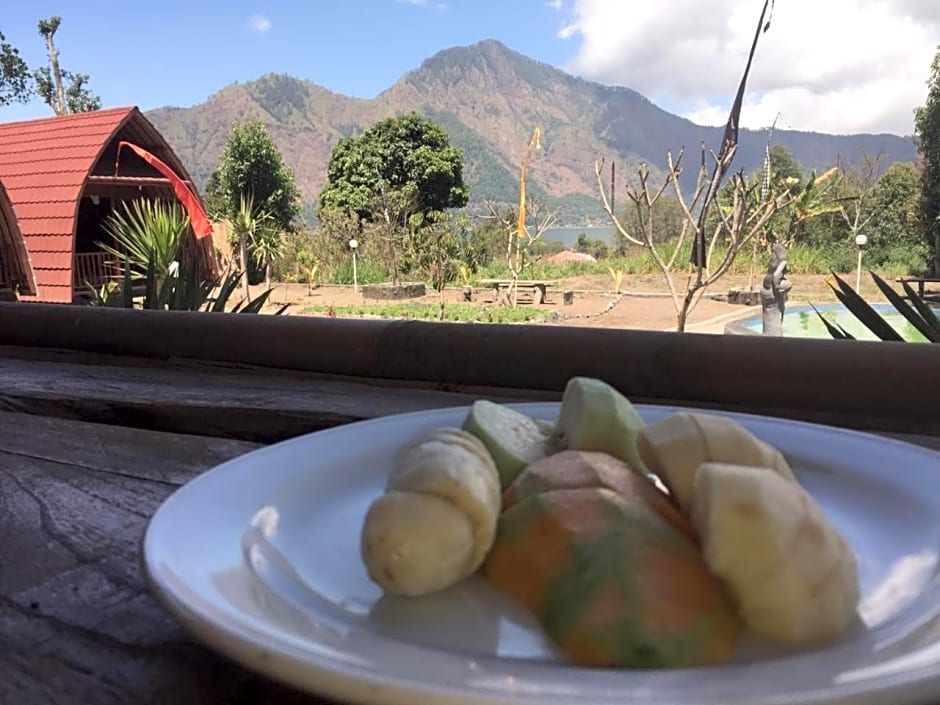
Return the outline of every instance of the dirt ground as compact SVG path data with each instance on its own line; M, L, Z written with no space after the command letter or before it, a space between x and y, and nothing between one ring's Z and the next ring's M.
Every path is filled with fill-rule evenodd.
M608 276L582 276L559 281L557 285L549 289L547 300L541 307L556 312L557 318L545 322L552 325L559 325L654 330L674 330L676 323L675 305L662 279L654 275L629 277L622 283L620 300L610 290L612 283ZM288 315L301 315L304 307L314 305L333 306L379 304L383 302L366 299L350 286L321 286L310 289L305 284L277 284L271 296L269 309L289 302ZM691 315L686 331L721 334L729 321L761 315L759 306L737 305L705 297L701 300ZM789 301L793 303L824 303L836 300L828 286L824 275L792 275L793 288ZM728 276L709 290L708 295L718 297L725 295L730 288L748 289L747 276ZM488 289L475 289L474 302L483 305L496 305ZM862 294L871 301L882 301L873 283L863 280ZM445 295L447 302L462 301L461 288L447 289ZM574 291L572 305L563 305L562 294L565 290ZM415 302L437 302L437 295L432 292L423 298L407 300ZM844 279L854 285L854 277L845 274ZM251 296L259 294L264 287L257 287ZM683 292L685 282L676 282Z

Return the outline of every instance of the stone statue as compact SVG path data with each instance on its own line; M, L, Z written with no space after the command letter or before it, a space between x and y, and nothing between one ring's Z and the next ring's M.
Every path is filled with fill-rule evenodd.
M783 333L783 321L788 293L792 287L792 283L786 278L787 268L787 249L782 243L775 243L772 248L770 260L761 290L762 319L763 323L763 335L781 337Z

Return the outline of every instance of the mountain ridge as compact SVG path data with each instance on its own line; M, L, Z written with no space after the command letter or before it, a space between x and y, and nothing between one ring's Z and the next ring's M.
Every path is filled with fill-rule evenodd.
M514 51L497 40L487 39L475 44L444 49L427 58L373 98L358 98L336 93L320 85L280 73L267 73L252 81L227 85L192 107L164 107L146 112L187 166L200 189L218 162L231 124L237 120L262 119L292 168L309 214L326 178L326 167L333 147L340 138L360 133L376 121L413 111L439 122L448 132L452 143L465 151L465 179L471 188L471 204L486 198L507 202L515 201L519 165L534 126L541 127L543 149L528 165L530 193L562 207L560 223L579 226L602 221L594 169L595 160L616 161L618 174L627 178L642 161L654 168L665 163L666 151L687 147L689 163L698 163L700 143L716 150L724 128L699 125L666 111L632 88L594 83ZM774 141L786 145L806 170L831 167L839 154L851 162L863 153L886 155L886 163L915 160L916 151L910 139L888 134L830 135L824 133L775 130ZM769 131L741 129L734 169L748 172L760 167Z

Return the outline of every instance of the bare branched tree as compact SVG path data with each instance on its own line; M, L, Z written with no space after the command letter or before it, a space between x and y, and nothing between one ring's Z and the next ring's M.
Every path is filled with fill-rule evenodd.
M709 179L706 150L703 146L696 184L690 195L683 193L680 182L684 149L674 158L671 152L667 152L667 166L665 180L656 188L650 184L648 166L642 165L637 169L638 185L625 185L626 200L637 210L636 231L629 232L613 210L610 196L605 191L603 181L603 161L596 163L595 170L603 207L621 236L632 244L647 248L663 276L675 307L678 331L684 331L688 318L708 288L728 272L742 248L760 234L774 214L791 203L794 197L789 191L771 194L762 201L758 196L760 181L749 183L741 173L735 174L731 178L730 198L727 203L719 202ZM668 190L672 190L682 209L684 221L676 240L665 244L658 242L654 204ZM701 266L684 263L679 269L676 264L689 239L709 243ZM714 218L702 218L702 210L712 204ZM734 150L723 156L712 154L712 160L731 159ZM676 280L684 271L685 281L684 289Z
M854 166L839 156L837 163L844 176L845 184L854 194L847 198L840 199L839 213L849 229L853 241L867 225L876 213L869 208L868 201L869 197L881 174L889 162L888 156L882 152L871 155L865 152Z

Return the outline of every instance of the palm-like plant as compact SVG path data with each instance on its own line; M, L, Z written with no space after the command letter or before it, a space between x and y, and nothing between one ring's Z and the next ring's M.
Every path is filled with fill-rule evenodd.
M268 213L255 207L253 195L249 194L241 194L239 208L234 217L229 220L229 225L233 236L237 243L239 260L242 273L241 277L246 299L250 298L248 275L248 263L249 245L257 241L261 236L262 231L272 227L272 218Z
M933 310L914 290L907 282L901 282L906 296L901 296L883 279L874 272L868 271L880 290L896 310L930 343L940 343L940 320ZM832 271L831 273L836 283L828 282L839 300L853 316L882 341L907 342L893 327L848 284ZM842 327L824 318L820 312L813 307L825 326L830 336L836 339L856 339Z
M172 264L180 260L184 243L189 231L189 218L178 203L147 199L136 199L122 204L121 210L114 211L104 222L104 228L112 239L111 243L97 242L100 248L115 258L114 266L125 264L133 280L146 279L151 266L155 271L158 282L165 279Z
M283 239L280 231L264 213L264 221L261 226L256 228L249 244L250 251L264 270L266 287L270 287L271 283L273 264L281 256L283 248Z

